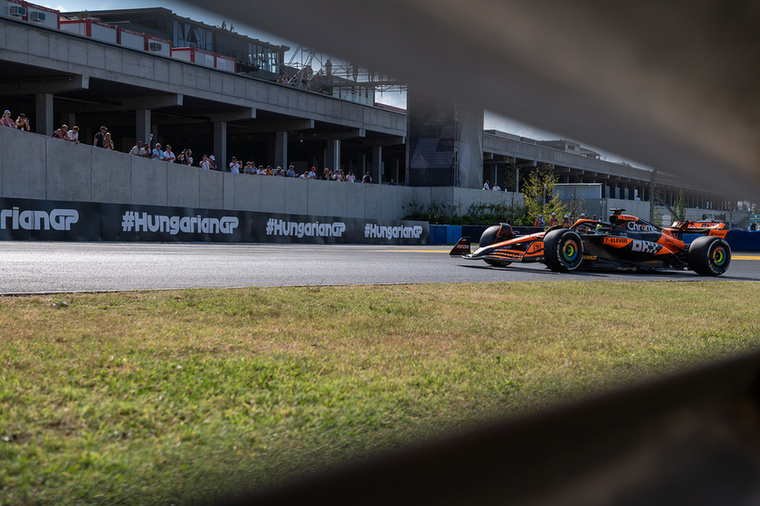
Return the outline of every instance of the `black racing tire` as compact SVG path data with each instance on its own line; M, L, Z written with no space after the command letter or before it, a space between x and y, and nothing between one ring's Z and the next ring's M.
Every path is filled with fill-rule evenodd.
M575 270L581 265L583 258L583 246L580 234L565 228L548 231L544 237L544 262L553 272L566 272Z
M487 228L481 235L479 242L479 247L481 248L495 243L499 241L498 234L502 229L502 225L494 225ZM488 259L483 259L487 264L494 267L505 267L512 263L511 261Z
M690 245L687 252L689 267L698 274L708 276L716 276L725 273L730 264L731 258L731 249L729 244L722 238L711 236L704 236L696 238Z
M495 267L505 267L511 264L513 262L509 261L499 260L488 259L484 259L485 262L489 265Z
M494 225L487 228L481 235L479 242L479 247L488 246L496 242L496 237L501 227L500 225Z

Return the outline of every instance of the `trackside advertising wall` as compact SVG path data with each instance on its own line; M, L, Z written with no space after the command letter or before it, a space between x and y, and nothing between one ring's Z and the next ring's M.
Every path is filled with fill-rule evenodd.
M234 242L302 243L323 244L355 243L364 244L421 245L429 243L429 226L427 222L383 220L278 214L257 212L155 206L0 198L0 240L87 241Z

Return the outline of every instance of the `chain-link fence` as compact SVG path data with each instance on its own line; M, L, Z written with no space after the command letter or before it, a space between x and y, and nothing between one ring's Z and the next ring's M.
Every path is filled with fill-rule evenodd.
M683 184L679 185L677 179L668 175L654 172L650 186L651 219L654 224L662 226L668 226L674 221L680 220L703 221L719 221L728 223L731 229L750 230L750 217L756 206L753 202L735 200L728 196L702 189L690 188Z

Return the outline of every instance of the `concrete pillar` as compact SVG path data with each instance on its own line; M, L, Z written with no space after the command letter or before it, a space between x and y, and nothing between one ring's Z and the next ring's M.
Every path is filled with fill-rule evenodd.
M341 145L340 140L336 139L332 139L327 141L327 148L326 153L325 166L330 168L332 171L336 168L340 168L340 149Z
M376 146L372 148L372 162L371 175L373 182L378 183L382 182L382 146Z
M65 114L63 118L63 122L68 125L70 131L76 124L76 114L71 112ZM80 143L83 139L80 138Z
M56 127L53 122L54 121L53 116L54 112L53 107L53 95L50 93L36 93L36 121L35 132L41 134L50 136L55 131Z
M135 112L136 126L135 134L136 136L136 141L142 140L150 144L151 116L151 111L148 109L140 109Z
M288 160L288 132L275 132L275 145L274 168L279 165L285 170L287 170Z
M216 160L218 169L222 171L228 171L227 148L227 123L224 121L214 121L213 125L214 139L213 146L214 144L214 153Z
M153 124L151 126L151 132L149 136L149 143L152 149L154 148L155 144L159 142L158 129L157 125Z

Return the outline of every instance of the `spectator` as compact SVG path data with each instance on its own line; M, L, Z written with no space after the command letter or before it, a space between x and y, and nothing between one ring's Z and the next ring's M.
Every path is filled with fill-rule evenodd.
M152 156L152 155L150 147L150 142L151 141L147 140L143 142L143 150L144 154L142 156L149 158L153 157Z
M307 176L308 179L315 179L316 177L316 167L312 166Z
M103 142L104 148L110 150L114 150L115 148L110 132L106 132Z
M191 149L187 149L185 155L185 164L189 166L193 166L194 159L192 155L192 151Z
M266 175L266 171L263 165L259 165L255 172L255 174L260 175Z
M210 170L210 162L208 156L204 154L199 165L202 169L206 170Z
M501 191L501 190L500 186L499 186L497 181L495 181L493 186L492 191Z
M16 124L16 128L23 131L30 131L30 124L28 119L24 113L21 113L18 117L15 123Z
M209 156L209 169L212 170L218 170L218 168L216 162L215 157L213 154Z
M16 124L11 118L11 111L9 110L5 110L3 114L2 119L0 119L0 124L5 127L16 128Z
M363 177L362 182L367 184L371 184L372 182L372 178L368 171L366 172Z
M293 165L289 165L286 173L286 177L296 177L296 174Z
M68 140L75 143L75 144L79 144L79 127L75 125L68 131L67 136L67 140Z
M230 168L230 172L235 174L239 174L240 172L240 165L235 156L233 156L228 166Z
M332 180L331 176L331 172L329 168L325 167L323 171L323 174L322 179L328 181Z
M152 159L162 160L164 154L161 148L162 147L160 143L156 143L151 156Z
M243 170L244 174L252 174L250 175L256 174L252 160L245 163L244 172Z
M489 180L486 180L483 186L483 190L490 190Z
M352 170L350 170L347 176L347 181L352 183L356 182L356 178Z
M545 223L543 219L543 215L541 214L539 214L534 223L534 227L538 227L543 229L545 227Z
M172 152L172 150L171 146L167 144L165 147L165 151L164 151L162 160L170 163L174 163L176 159L176 155Z
M104 143L105 135L107 131L107 127L103 126L101 126L98 133L97 132L94 138L93 146L100 147L102 148L105 147Z
M277 167L274 173L275 176L284 177L285 175L285 174L281 166L277 166Z
M131 155L140 156L144 156L144 152L143 141L137 141L136 145L132 147L129 153Z
M565 214L563 218L562 225L564 227L569 227L571 226L571 222L570 218L568 214Z
M548 227L553 227L559 225L559 220L557 219L556 212L552 212L551 215L551 217L548 224L550 226Z
M51 137L67 140L68 125L64 124L61 127L54 131Z
M186 154L186 150L183 150L175 159L175 163L181 164L184 165L186 164L185 160Z

